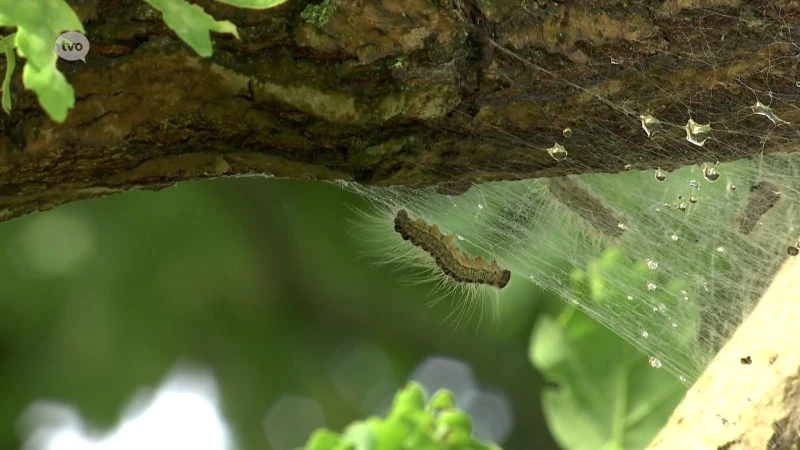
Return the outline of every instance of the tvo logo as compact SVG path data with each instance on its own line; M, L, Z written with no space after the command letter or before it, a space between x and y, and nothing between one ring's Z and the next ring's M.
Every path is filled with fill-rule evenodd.
M90 48L90 44L87 38L82 33L75 31L70 31L61 34L56 40L55 45L55 50L58 56L64 60L73 61L81 60L85 63L85 57Z

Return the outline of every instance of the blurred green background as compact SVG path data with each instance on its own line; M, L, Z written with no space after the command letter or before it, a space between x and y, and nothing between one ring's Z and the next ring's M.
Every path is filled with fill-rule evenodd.
M252 178L191 182L158 192L135 192L72 204L0 224L2 287L0 294L0 355L2 387L0 448L20 448L22 436L16 420L35 399L52 399L77 406L85 421L97 427L113 427L130 397L142 386L156 387L177 361L188 360L209 365L219 385L223 411L241 449L271 448L264 419L285 393L318 401L329 428L340 429L353 420L381 411L418 365L433 356L452 358L468 363L478 384L487 391L504 393L513 416L513 427L502 443L506 448L556 448L543 419L539 398L544 381L528 361L528 341L540 302L558 302L529 287L509 295L499 323L473 321L457 329L443 322L452 309L447 301L428 307L430 285L405 286L390 267L375 267L365 253L369 244L349 235L354 217L348 206L364 207L360 198L328 183ZM294 445L302 444L309 433L304 428Z
M664 372L647 367L647 357L584 316L580 319L558 299L527 283L511 283L501 298L500 322L473 319L457 328L445 322L453 307L446 300L429 307L431 285L404 286L403 275L364 256L370 244L352 235L353 208L366 206L360 198L330 183L246 177L187 183L157 192L135 192L67 205L0 224L2 287L0 294L0 415L0 448L19 448L37 426L19 419L36 400L52 400L75 406L89 431L100 435L119 423L132 396L142 387L157 388L179 361L199 364L211 369L219 389L221 409L237 448L284 450L302 445L313 429L323 426L339 431L354 420L387 412L392 396L413 377L430 389L451 388L473 418L477 435L495 440L506 449L558 449L542 410L543 389L550 423L564 448L600 449L598 442L615 442L606 448L638 448L656 432L682 395L683 387ZM553 389L531 363L532 358L562 389ZM532 334L538 316L547 326ZM610 370L609 361L621 363Z

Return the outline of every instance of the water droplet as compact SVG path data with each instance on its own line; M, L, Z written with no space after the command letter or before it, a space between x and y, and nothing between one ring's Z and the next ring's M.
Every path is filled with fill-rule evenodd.
M617 226L618 228L624 231L628 231L629 229L629 227L625 224L621 222L617 224Z
M703 169L704 178L710 182L714 182L719 179L721 175L719 171L715 168L707 165L705 165Z
M680 381L685 383L687 380L685 376L681 375L680 377L679 375L679 379Z
M652 270L654 270L658 269L658 262L651 259L648 259L647 262L647 267Z
M555 143L553 147L547 149L548 153L557 161L563 161L567 158L568 154L567 150L559 143Z
M459 235L457 235L457 239L460 241L464 241L466 239L463 236Z
M631 301L635 298L631 295L627 295L626 298L627 300Z
M796 87L800 88L800 81L796 81L795 84Z
M631 165L633 164L625 164L623 168L623 170L627 171L631 170L633 166Z
M662 303L659 303L655 309L659 312L663 312L662 313L666 311L666 305Z
M661 121L660 121L651 115L641 115L640 117L643 130L645 131L648 137L652 137L654 134L663 130Z
M670 237L671 240L674 241L678 241L679 237L678 238L677 234L672 234Z
M706 141L710 138L710 134L712 130L710 124L703 125L696 123L693 119L689 119L685 128L687 135L686 140L698 146L703 146Z
M681 202L677 207L678 210L684 212L686 211L687 207L687 206L686 202Z
M701 191L701 185L699 181L692 179L694 180L689 180L688 183L689 185L699 191L700 189Z
M654 368L660 368L662 367L662 363L661 362L658 358L654 357L650 357L649 360L650 365Z
M692 195L689 199L690 203L697 203L698 200L697 197L693 196Z
M658 169L657 169L655 173L655 177L657 181L661 182L666 180L666 175L660 168Z
M651 291L652 291L658 288L657 287L656 283L649 281L647 284L647 289Z
M729 188L731 191L735 191L736 190L736 186L734 185L730 185Z
M678 325L677 322L672 322L671 324L673 328L677 328Z
M720 246L715 249L717 253L723 253L724 251L724 247Z
M563 129L562 133L564 137L568 138L572 136L573 135L573 131L568 127L567 127Z
M789 123L779 117L773 112L769 106L763 104L759 101L756 102L751 108L754 114L759 115L766 116L775 126L782 124Z
M643 338L647 338L649 335L649 333L645 330L646 331L642 331L641 335Z

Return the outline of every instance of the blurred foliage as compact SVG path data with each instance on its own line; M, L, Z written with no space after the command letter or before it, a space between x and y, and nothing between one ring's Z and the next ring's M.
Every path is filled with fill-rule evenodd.
M14 48L25 61L22 79L24 87L35 92L42 107L52 120L62 123L66 120L67 113L75 104L75 91L57 67L58 56L55 51L56 38L64 31L78 31L85 34L83 25L71 6L64 0L0 0L0 26L16 27L17 32L5 37L8 41L0 41L0 51L6 55L7 63L2 95L2 107L9 114L11 109L11 100L8 86L15 67ZM161 13L166 25L170 28L199 55L203 57L211 56L213 52L210 32L229 33L239 38L236 26L228 21L217 21L200 7L183 0L144 0ZM235 6L256 9L266 9L282 4L287 0L217 0Z
M686 391L685 386L669 373L649 367L647 357L609 330L573 307L565 307L556 319L546 314L540 317L531 337L530 356L532 362L556 387L547 387L543 393L542 403L550 430L563 448L571 450L620 450L645 448L666 422Z
M515 423L512 433L502 444L505 449L555 449L539 405L543 380L527 359L527 347L538 306L545 302L558 306L559 300L524 284L511 287L503 298L500 323L456 328L442 325L451 310L447 299L428 308L430 285L403 286L404 275L386 267L373 267L366 256L370 243L349 236L353 214L347 207L365 207L361 199L328 183L252 178L190 182L155 193L140 191L70 204L0 224L0 383L4 387L0 404L0 448L19 448L22 437L14 422L36 399L51 399L75 405L90 429L114 427L130 397L142 386L157 386L176 361L186 359L210 366L219 384L224 413L241 449L271 449L263 420L274 404L289 394L318 401L327 421L304 429L298 419L296 445L301 445L320 424L339 431L354 420L384 412L385 400L404 384L416 366L433 354L450 357L469 363L480 384L507 392ZM387 356L389 370L361 364L352 375L349 391L343 391L332 376L343 348L353 342L367 343ZM386 397L368 397L370 387L381 385Z
M226 33L233 34L238 40L239 36L235 25L228 20L217 21L200 6L191 4L183 0L143 0L162 13L162 17L166 25L171 29L200 56L209 58L213 53L213 48L209 32Z
M1 91L2 89L1 99L2 107L5 112L10 114L12 102L10 90L10 83L16 66L15 45L14 41L16 33L12 33L0 39L0 51L6 56L6 70L2 84Z
M28 0L21 2L14 0L0 0L0 26L9 26L18 28L13 35L13 44L19 56L26 59L22 76L23 85L36 93L42 107L54 121L63 122L66 118L67 112L75 103L74 91L56 65L58 57L55 52L55 40L63 30L84 31L83 25L71 7L63 0ZM6 78L10 78L10 73L14 68L12 64L7 64ZM10 100L4 100L4 107L10 104ZM5 48L9 48L12 43L8 41Z
M416 383L411 382L395 396L392 407L385 419L374 417L349 425L342 435L326 429L316 431L307 444L304 450L401 450L405 449L426 450L501 450L496 445L482 443L473 437L471 420L465 413L457 409L455 399L452 393L446 390L440 390L435 393L426 407L424 402L425 398L423 387Z

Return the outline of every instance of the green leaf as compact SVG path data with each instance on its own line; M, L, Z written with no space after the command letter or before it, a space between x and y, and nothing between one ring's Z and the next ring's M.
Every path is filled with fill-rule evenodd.
M461 411L446 411L441 413L438 423L436 434L440 439L447 434L456 431L462 432L468 435L472 435L472 425L470 417L465 413Z
M647 356L589 317L569 306L558 321L549 316L540 317L532 335L530 357L533 363L549 380L559 386L544 389L542 400L545 415L551 432L562 447L569 450L625 449L624 450L644 449L669 417L687 389L666 371L651 368Z
M0 52L4 53L6 57L6 72L2 84L2 108L6 113L10 114L12 103L10 88L10 83L16 64L16 56L14 51L15 47L15 37L16 33L13 33L0 40Z
M35 92L41 105L54 121L63 122L66 118L67 112L75 103L74 91L56 66L57 56L55 52L55 40L63 31L77 31L84 32L83 26L72 8L64 0L0 0L0 26L17 26L17 32L14 41L18 54L26 59L23 71L23 85Z
M308 450L332 450L339 442L341 438L341 435L331 430L325 429L319 429L313 433L305 447Z
M421 385L414 382L409 382L406 387L397 394L394 399L390 416L418 413L422 413L425 407L425 393Z
M427 406L425 406L425 392L419 384L412 382L396 394L393 403L392 410L386 419L371 417L365 421L356 422L347 427L342 436L328 430L319 430L313 434L303 450L404 450L408 449L421 450L502 450L498 446L481 442L473 437L471 420L467 414L455 409L455 399L449 391L443 390L437 391Z
M375 450L377 443L376 433L372 425L366 422L357 422L351 425L344 431L343 441L353 445L354 450Z
M274 7L283 4L288 0L217 0L217 1L235 6L244 8L259 9L265 9Z
M236 26L228 21L218 21L208 14L199 6L190 4L184 0L144 0L163 14L163 19L167 26L171 29L185 42L197 52L200 56L205 57L211 56L213 52L210 31L233 34L236 38L240 38ZM254 2L257 0L248 0Z
M426 409L429 412L437 414L443 411L454 409L456 406L456 401L454 396L449 390L441 389L436 392L430 401Z

